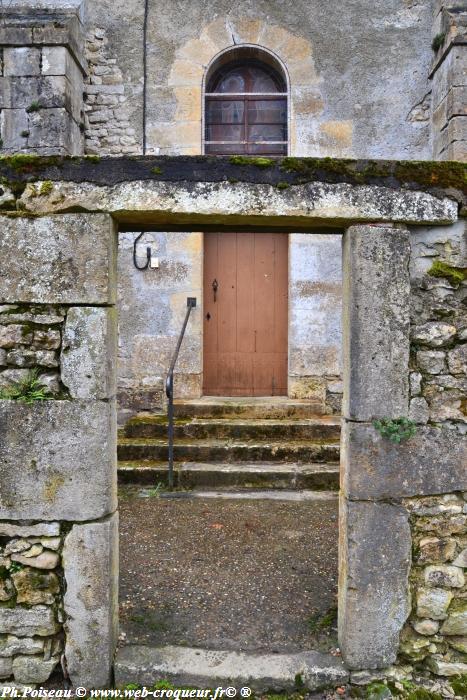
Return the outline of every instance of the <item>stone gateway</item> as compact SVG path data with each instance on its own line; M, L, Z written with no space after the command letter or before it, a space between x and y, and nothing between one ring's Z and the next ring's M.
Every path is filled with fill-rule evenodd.
M164 679L203 685L233 677L261 691L291 689L298 674L308 690L373 678L408 677L416 669L443 679L467 674L467 350L467 73L466 12L461 0L327 2L325 22L319 0L292 4L214 0L188 3L15 0L0 6L0 678L7 684L40 684L54 678L92 689ZM280 659L272 671L267 657L203 650L200 668L193 672L193 649L118 650L118 564L117 425L122 428L119 446L120 473L159 461L150 476L166 475L167 442L155 439L151 414L166 411L165 381L189 298L197 298L175 373L176 400L195 421L214 409L203 397L225 398L221 419L243 411L231 397L246 398L263 433L250 443L220 432L209 446L179 419L178 432L191 438L175 449L177 486L196 484L224 461L250 485L264 465L296 487L339 489L339 659L308 650ZM268 432L266 417L316 417L316 424L296 440ZM340 451L335 434L342 416Z

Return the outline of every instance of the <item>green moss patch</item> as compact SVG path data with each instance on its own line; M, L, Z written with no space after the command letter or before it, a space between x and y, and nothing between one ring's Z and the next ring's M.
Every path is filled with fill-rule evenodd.
M233 156L229 158L229 162L234 165L238 165L242 166L251 165L261 168L267 168L272 167L275 163L274 159L263 157L256 157L244 156L241 155L237 156Z
M436 260L426 274L436 278L445 278L454 286L459 286L462 282L467 280L467 268L456 268L440 260Z

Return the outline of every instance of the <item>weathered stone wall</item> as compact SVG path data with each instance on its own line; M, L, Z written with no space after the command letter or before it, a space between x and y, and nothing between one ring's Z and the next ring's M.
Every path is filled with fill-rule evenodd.
M234 5L226 0L208 0L179 6L158 0L149 6L146 54L147 62L147 84L146 105L148 153L191 154L201 153L202 82L207 66L220 51L243 43L259 45L275 53L284 63L289 74L292 93L291 155L428 158L431 154L430 133L430 85L428 77L432 55L431 42L433 2L412 2L397 0L376 3L366 0L344 4L338 0L327 3L324 22L320 0L302 1L287 6L280 2L241 0ZM86 24L88 31L103 30L108 40L108 54L122 73L130 121L140 147L142 143L143 75L143 34L144 4L133 0L123 3L104 1L86 4ZM123 153L130 145L113 143L106 148L121 147Z
M465 555L467 538L465 492L467 485L467 448L466 429L467 369L465 359L467 318L465 308L467 288L466 228L463 219L450 227L418 228L409 232L395 228L353 227L345 233L344 260L345 277L344 292L344 367L345 389L342 458L341 558L340 607L341 642L345 660L352 669L374 668L390 675L389 664L400 663L402 676L421 666L443 677L466 672ZM380 435L374 419L398 420L410 416L416 434L398 443ZM388 531L394 534L389 549L386 544Z
M410 268L411 293L410 400L409 416L418 426L427 425L434 426L447 436L449 455L453 458L456 450L464 444L467 431L467 310L465 304L467 297L467 226L463 219L451 227L412 230ZM459 492L443 492L442 484L449 470L445 469L437 489L431 490L434 495L423 498L404 499L403 504L410 514L413 561L410 577L412 611L401 635L401 660L423 666L444 677L467 672L467 617L466 608L467 590L465 577L467 536L466 493L462 493L466 478L467 457L463 458L458 475L453 472L450 478L453 486L458 486ZM433 462L439 461L442 455L436 454L426 457Z
M38 382L49 394L59 394L64 388L60 383L60 354L66 311L64 307L45 305L1 305L0 310L0 387L7 388L18 382L26 381L32 370L36 370Z
M118 275L119 305L119 327L118 394L121 419L137 410L159 410L165 405L165 379L186 311L186 300L188 296L197 297L197 306L191 316L177 366L174 385L176 397L199 397L202 393L202 267L203 233L158 232L145 234L137 247L137 263L143 265L146 261L146 246L151 247L153 257L159 257L159 268L139 271L133 266L133 242L138 233L123 233L119 235Z
M433 141L433 157L437 159L467 161L467 11L463 0L436 0L433 30L433 44L434 55L430 76L433 86L432 117Z
M63 624L65 617L63 602L64 585L61 558L63 546L64 530L57 521L26 525L0 522L0 679L14 678L15 682L21 684L33 684L45 682L60 662L60 656L64 648Z
M109 685L116 639L118 533L116 507L116 436L115 403L116 328L115 299L116 235L109 215L69 214L35 219L14 215L1 215L0 264L0 542L0 678L28 684L45 682L57 666L74 685L97 687ZM36 372L37 384L31 384L31 371Z
M340 413L342 392L341 367L342 263L342 237L337 233L325 234L290 234L289 242L289 396L293 398L310 398L320 405L322 412Z
M271 51L283 62L290 82L290 154L326 156L427 157L430 153L430 117L431 91L427 78L430 61L431 3L408 3L397 0L376 5L363 0L348 7L339 2L328 3L324 25L318 0L286 7L280 2L232 4L219 0L183 6L184 21L180 23L173 6L158 2L150 4L147 22L147 46L143 47L143 6L130 2L116 8L105 2L89 4L87 11L89 76L86 91L86 153L133 153L142 147L142 113L145 109L147 154L202 154L203 82L208 66L221 51L243 44L257 45ZM335 256L336 239L331 236L320 239L290 236L289 396L315 399L327 412L339 412L341 392L340 377L340 255ZM159 391L153 388L168 367L166 331L136 329L138 339L134 339L135 319L121 315L120 364L122 368L120 395L127 408L157 406ZM149 303L159 273L137 273L128 254L119 269L127 297L122 297L121 310ZM190 376L176 382L186 396L200 395L199 347L192 347ZM145 50L147 63L147 88L144 108L141 80ZM195 256L187 249L194 271L202 264L202 247ZM328 261L326 281L317 269L324 259ZM306 287L306 293L300 292L295 280ZM393 95L389 105L383 92ZM138 289L138 300L130 292ZM178 314L183 314L183 299Z
M24 7L19 11L10 4L7 9L2 7L2 25L0 31L0 117L1 147L6 153L78 154L83 152L83 78L86 68L83 52L83 28L78 13L57 8L57 12Z
M130 106L128 89L118 63L118 58L109 51L109 40L105 30L101 28L94 28L89 31L85 46L85 54L88 65L88 73L84 87L85 133L85 151L90 154L107 153L114 154L135 153L142 152L141 143L137 142L135 125L130 119Z
M441 676L451 676L467 673L467 580L465 574L467 563L467 494L454 493L440 496L404 500L404 505L410 514L413 555L413 564L410 575L412 611L401 635L400 660L411 665L423 666Z
M461 219L457 224L448 228L418 229L411 232L412 252L410 265L411 273L411 335L410 416L418 423L442 424L465 434L467 430L467 310L466 306L467 292L467 231L465 221Z

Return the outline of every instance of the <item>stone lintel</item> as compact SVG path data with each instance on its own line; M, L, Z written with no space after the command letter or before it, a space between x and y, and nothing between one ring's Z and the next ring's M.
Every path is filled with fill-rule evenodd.
M112 402L82 401L43 401L32 404L2 400L0 404L0 508L0 520L81 521L100 518L116 510L116 432L115 407Z
M411 536L407 513L404 508L384 503L352 502L341 496L340 518L339 569L339 645L342 651L344 663L351 670L384 668L392 664L396 659L399 643L399 634L410 612L410 600L408 578L411 562Z
M343 491L349 499L369 501L373 500L398 499L410 496L426 496L467 490L467 435L460 435L457 431L427 426L417 426L417 433L408 440L396 444L382 437L371 423L355 423L344 421L342 428L341 448L342 480Z
M344 391L343 416L353 420L362 421L385 417L394 418L407 415L408 407L409 311L410 284L409 275L410 242L408 230L379 226L352 226L344 233L343 254L343 365Z
M60 216L48 216L41 218L1 217L0 258L0 303L10 303L111 304L115 302L116 287L113 276L116 266L116 235L111 217L104 214L64 214Z
M29 214L64 213L71 209L93 212L107 212L120 222L129 226L147 224L162 227L176 225L179 230L202 230L207 226L246 226L265 229L286 227L287 230L304 230L319 226L333 227L365 222L392 222L420 224L449 223L457 219L457 203L448 198L439 198L421 191L396 190L386 187L337 183L312 182L282 189L266 183L236 182L176 182L143 180L121 183L111 186L97 186L92 183L53 182L47 193L38 198L37 193L41 188L41 182L27 186L21 198L20 208Z
M99 522L74 525L65 539L63 551L63 562L66 584L66 590L64 598L64 608L66 619L64 625L66 638L65 649L68 670L73 687L82 686L89 688L108 688L112 681L112 668L118 633L118 513L109 518Z

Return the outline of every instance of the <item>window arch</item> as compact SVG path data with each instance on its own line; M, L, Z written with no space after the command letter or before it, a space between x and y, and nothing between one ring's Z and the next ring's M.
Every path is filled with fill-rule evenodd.
M286 77L278 61L269 54L253 47L240 47L224 53L216 60L206 76L205 91L205 124L204 145L206 154L225 155L234 154L278 156L287 155L288 137L288 98Z

